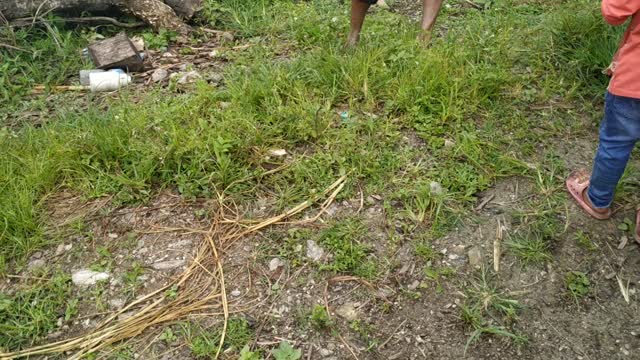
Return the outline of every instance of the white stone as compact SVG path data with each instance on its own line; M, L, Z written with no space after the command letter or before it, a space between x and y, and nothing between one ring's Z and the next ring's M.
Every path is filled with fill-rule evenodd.
M307 257L311 259L311 260L315 262L319 262L322 258L324 255L324 251L321 247L317 245L315 241L311 240L307 240Z
M86 269L75 272L72 276L72 281L75 285L80 286L86 286L95 285L99 281L104 281L109 279L110 275L104 272L98 272Z

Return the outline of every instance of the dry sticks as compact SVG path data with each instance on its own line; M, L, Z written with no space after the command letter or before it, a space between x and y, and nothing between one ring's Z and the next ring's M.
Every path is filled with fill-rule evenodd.
M224 315L224 325L216 356L220 354L226 333L226 326L229 315L229 308L226 295L222 262L218 249L225 249L238 239L248 236L272 225L277 224L306 210L323 199L319 214L304 222L309 222L317 220L334 199L346 183L346 176L342 176L322 193L311 199L304 202L282 214L249 226L241 220L229 221L226 215L231 210L221 202L212 219L212 224L208 232L184 229L196 233L204 233L202 243L189 267L178 277L163 287L129 304L121 310L113 314L94 329L91 333L81 336L14 352L0 353L0 359L7 360L47 354L70 353L68 359L80 359L90 353L100 351L112 344L132 338L157 325L182 319L191 314L202 312ZM135 313L119 321L120 315L133 313L135 308Z

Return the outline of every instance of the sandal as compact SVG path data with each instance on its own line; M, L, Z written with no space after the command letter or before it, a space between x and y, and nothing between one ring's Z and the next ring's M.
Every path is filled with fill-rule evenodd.
M597 211L589 204L585 201L585 197L584 195L589 186L589 176L586 171L583 170L575 171L566 179L566 188L581 208L594 218L600 220L606 220L610 218L612 213L610 209L603 213ZM640 216L636 219L640 221Z

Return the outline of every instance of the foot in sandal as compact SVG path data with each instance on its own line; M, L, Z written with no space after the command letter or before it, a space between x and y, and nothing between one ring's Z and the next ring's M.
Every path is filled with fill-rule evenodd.
M608 220L611 216L611 208L596 208L592 203L587 193L589 186L589 174L583 170L573 172L567 179L566 182L567 189L574 199L582 209L594 218L600 220Z

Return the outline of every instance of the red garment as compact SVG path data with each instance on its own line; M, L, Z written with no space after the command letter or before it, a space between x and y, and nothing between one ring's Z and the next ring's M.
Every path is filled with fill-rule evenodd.
M640 17L638 13L640 10L640 0L602 0L602 13L606 21L612 25L622 25L631 17L631 21L625 33L618 50L613 59L611 70L613 76L609 85L609 92L615 95L640 99Z

